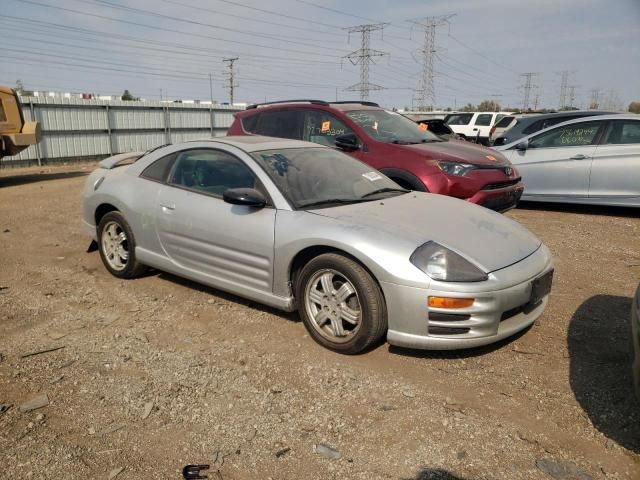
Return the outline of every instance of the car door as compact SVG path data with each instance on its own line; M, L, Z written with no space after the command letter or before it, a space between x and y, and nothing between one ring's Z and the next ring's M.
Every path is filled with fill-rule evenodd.
M511 149L509 158L518 169L525 185L524 196L546 196L587 197L589 190L589 179L591 164L596 148L595 144L599 133L604 125L604 121L589 121L560 126L528 138L528 147L524 150L518 150L515 146Z
M596 148L592 164L589 192L589 197L612 200L621 199L627 199L631 197L640 197L640 120L629 119L611 121L609 128L602 141Z
M299 140L302 138L302 110L297 108L288 108L290 109L269 110L260 113L255 126L250 125L249 127L254 129L249 131L253 133L266 136Z
M494 114L488 113L481 113L476 116L472 131L472 135L474 138L478 136L484 138L484 137L488 138Z
M218 149L198 148L180 152L176 158L166 186L160 191L158 197L156 229L159 240L164 251L171 261L182 269L206 275L221 285L230 283L241 288L251 288L270 292L272 288L272 278L274 243L274 230L276 210L270 207L260 208L229 204L222 199L223 192L229 188L257 188L267 194L250 168L240 159L228 152Z

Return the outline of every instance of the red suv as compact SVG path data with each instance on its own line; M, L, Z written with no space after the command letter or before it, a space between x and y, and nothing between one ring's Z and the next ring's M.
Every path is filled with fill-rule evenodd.
M379 170L405 188L457 197L499 211L505 211L516 206L523 192L523 185L517 171L502 154L484 147L458 140L444 141L407 118L395 112L386 110L371 102L327 102L315 100L293 100L248 106L247 110L235 114L235 120L228 131L227 135L247 135L254 134L308 141L340 149Z

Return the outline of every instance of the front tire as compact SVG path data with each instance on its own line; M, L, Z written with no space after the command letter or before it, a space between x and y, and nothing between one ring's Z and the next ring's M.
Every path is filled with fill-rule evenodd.
M346 256L335 253L327 253L314 258L304 266L297 277L296 292L299 312L305 326L311 337L319 344L331 350L345 354L357 354L380 342L387 330L387 315L385 302L380 288L368 271L359 264Z
M135 255L135 239L131 228L121 213L116 211L112 211L104 215L100 221L97 230L99 252L104 265L111 274L119 278L128 279L134 278L140 276L147 268L138 262Z

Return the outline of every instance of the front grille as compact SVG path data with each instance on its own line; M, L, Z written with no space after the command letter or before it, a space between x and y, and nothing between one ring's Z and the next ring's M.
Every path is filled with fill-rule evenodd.
M429 330L429 334L436 335L459 335L468 333L470 330L470 328L460 328L450 327L430 326L428 330Z
M515 191L511 191L501 195L489 198L482 203L481 205L487 208L497 211L503 211L513 207L518 203L522 194L522 190L517 190Z
M429 312L429 320L443 322L455 322L464 321L470 319L471 315L469 314L457 314L434 312Z
M506 188L515 185L521 181L521 177L515 178L517 179L501 182L490 183L483 186L482 190L492 190Z

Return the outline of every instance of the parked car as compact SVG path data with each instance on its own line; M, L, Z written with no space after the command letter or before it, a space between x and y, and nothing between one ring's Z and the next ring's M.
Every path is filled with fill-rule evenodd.
M632 303L631 318L631 325L633 356L633 376L635 390L639 400L640 398L640 285L639 285Z
M493 125L512 112L458 112L446 116L445 121L455 133L466 139L485 145L489 144L490 129Z
M502 138L505 132L516 125L518 119L523 117L526 115L508 115L503 117L492 126L490 130L489 137L489 144L492 145L495 143L496 138Z
M570 120L592 116L614 114L617 112L593 111L590 110L586 111L571 111L543 114L529 114L514 116L509 116L511 120L507 126L506 121L506 117L499 121L500 125L496 125L496 132L491 135L491 142L493 146L501 146L515 141L526 136L550 127ZM503 132L498 131L498 128L504 128Z
M345 102L331 103L313 100L279 102L251 106L246 110L235 114L235 119L227 135L249 135L254 134L309 141L337 148L381 171L404 188L452 196L464 199L498 211L505 211L516 206L523 189L517 170L501 155L491 150L461 141L446 142L398 113L385 110L370 102Z
M525 137L507 145L495 148L504 153L520 170L526 187L522 199L534 201L580 203L640 207L640 116L619 114L583 118L566 122Z
M549 250L523 226L502 215L461 200L438 195L407 191L369 166L337 150L306 142L245 135L166 146L146 154L123 154L104 160L86 181L83 196L83 218L87 233L94 239L106 269L118 278L135 278L149 266L287 311L298 310L310 335L323 346L342 353L357 353L386 338L390 344L415 348L448 349L471 347L495 342L528 327L544 312L551 286L554 265Z
M413 121L419 125L426 125L427 130L439 137L441 139L447 141L453 139L460 139L460 137L445 123L443 119L422 119Z

